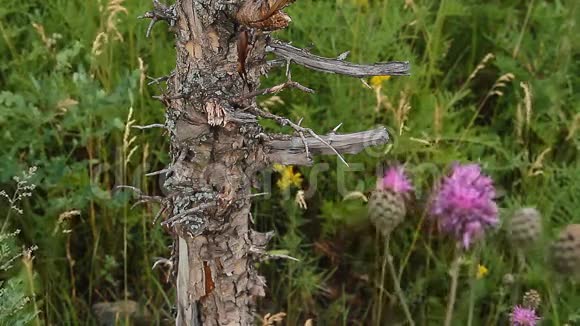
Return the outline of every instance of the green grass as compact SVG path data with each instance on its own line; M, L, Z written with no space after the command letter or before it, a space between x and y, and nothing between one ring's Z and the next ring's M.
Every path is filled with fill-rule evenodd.
M386 80L379 90L367 88L358 80L293 67L293 79L318 91L314 96L291 91L280 94L284 103L271 108L323 133L343 122L342 132L368 129L380 124L387 126L394 136L393 145L346 158L354 168L349 170L332 156L318 159L329 167L318 172L317 189L304 212L294 204L295 188L287 195L277 190L270 199L256 200L254 216L260 229L278 232L271 249L282 249L301 262L276 260L262 264L269 283L268 297L260 302L260 313L285 311L287 325L300 325L312 317L321 325L381 325L376 319L379 268L383 245L366 217L366 205L361 199L345 200L339 181L351 192L369 193L374 187L376 167L388 161L404 162L413 178L418 199L427 198L434 183L454 161L479 162L498 184L502 221L507 221L514 208L534 205L544 214L545 240L536 251L527 254L524 266L520 264L502 229L491 233L481 246L479 258L470 254L460 273L458 299L454 316L457 325L465 325L472 308L473 325L499 325L507 323L509 311L527 289L536 288L544 299L539 311L545 325L580 323L580 293L571 282L552 273L544 258L550 241L565 224L580 223L580 45L577 1L486 1L457 0L425 1L304 0L295 3L287 10L294 19L289 29L275 36L331 58L350 49L349 61L362 62L410 60L413 75ZM147 308L156 323L171 318L173 294L163 269L150 270L156 257L168 257L170 238L150 222L158 207L146 206L129 209L134 200L129 193L112 191L117 184L136 185L148 193L158 193L157 180L144 177L145 172L160 169L167 161L167 139L159 130L132 130L125 136L130 107L136 125L163 121L163 106L150 98L161 90L143 83L144 74L156 77L169 73L174 67L173 39L163 24L157 24L150 39L145 39L146 22L135 19L151 6L146 1L122 3L127 12L101 1L6 1L0 11L0 187L10 193L12 177L31 166L38 166L35 194L23 202L24 215L12 216L10 230L21 229L18 239L24 245L38 244L33 267L37 275L34 288L41 318L46 324L94 324L90 307L98 302L128 298ZM441 325L444 317L454 243L449 239L431 232L418 205L393 235L391 247L407 299L419 325ZM402 317L402 311L385 296L382 324ZM486 277L474 281L470 266L479 262L490 270ZM313 168L298 168L305 177L304 188L312 187ZM271 74L268 85L284 79L281 72ZM96 48L95 40L102 32L109 41ZM527 105L523 83L530 86L531 106ZM58 219L63 213L79 209L80 215ZM516 277L513 286L502 282L508 273ZM1 201L0 216L5 216L9 208ZM384 283L385 291L395 294L391 282ZM489 52L494 56L478 67Z

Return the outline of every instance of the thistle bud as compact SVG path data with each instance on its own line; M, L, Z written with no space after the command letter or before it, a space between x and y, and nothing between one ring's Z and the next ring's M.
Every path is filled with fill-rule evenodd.
M508 226L508 230L510 241L515 245L521 248L527 247L538 240L542 232L541 215L535 208L521 208L515 212L510 221Z
M531 289L524 294L523 299L523 306L527 308L534 309L538 309L541 303L541 297L539 293L535 290Z
M502 284L507 287L509 287L513 286L516 280L515 279L514 275L510 273L508 273L504 275L502 279Z
M580 271L580 224L572 224L567 226L561 231L551 247L553 263L555 268L559 273L571 276L577 276Z
M389 235L404 219L406 212L404 200L400 194L387 190L378 190L373 192L369 200L369 217L371 221L379 231L379 232L385 236Z
M370 197L368 209L369 217L371 221L383 236L388 236L404 219L406 212L405 194L413 189L405 174L402 167L393 167L388 170L383 178L379 179L377 183L377 187Z

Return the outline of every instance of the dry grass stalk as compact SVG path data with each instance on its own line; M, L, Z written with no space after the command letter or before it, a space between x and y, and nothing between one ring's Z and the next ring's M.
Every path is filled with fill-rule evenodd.
M305 194L304 190L299 190L296 194L295 198L295 202L301 209L306 210L308 207L305 198Z
M140 74L139 81L139 92L142 96L145 83L146 77L146 73L147 67L144 63L141 57L138 57L139 70Z
M522 103L518 103L516 109L516 130L517 138L518 142L523 144L531 124L532 108L532 92L529 83L520 82L520 86L524 92L523 106Z
M264 316L263 317L262 322L262 326L273 326L279 324L283 321L286 316L286 313L282 312L280 312L273 315L269 313Z
M132 156L138 148L139 146L130 147L136 141L136 136L130 137L131 127L136 121L132 119L133 109L134 108L130 107L124 131L123 140L123 144L122 151L123 149L124 166L125 168L130 161Z
M127 9L123 5L124 0L112 0L108 3L106 11L107 15L106 26L106 31L110 34L114 35L116 40L123 41L123 38L117 28L117 24L119 21L118 14L123 13L128 14Z
M123 42L123 38L117 27L119 20L118 15L121 13L128 14L128 10L123 5L124 0L110 0L107 4L104 14L105 25L100 27L100 31L95 38L92 45L92 54L95 56L99 56L103 51L104 45L108 44L111 39ZM102 7L99 11L103 12Z
M59 216L55 227L52 234L54 235L58 232L59 228L62 228L62 233L66 234L71 232L73 230L71 230L65 225L63 228L63 224L68 221L72 220L74 216L80 216L82 211L74 209L61 213Z
M377 104L375 110L378 112L381 106L385 108L392 113L399 135L402 135L403 131L405 128L405 123L408 119L408 115L411 109L409 98L409 94L404 91L401 91L398 101L396 104L390 101L389 97L384 95L380 93L380 88L375 88Z
M535 176L543 174L543 162L546 155L552 150L549 146L548 148L544 149L536 158L534 162L532 163L528 172L528 176Z
M99 56L103 51L103 46L108 43L108 35L104 32L100 32L96 37L94 41L93 41L91 53L95 56Z
M492 96L496 96L500 97L504 95L503 90L507 85L509 83L515 79L515 75L511 73L507 73L500 76L495 82L492 86L490 90L486 95L479 105L477 110L478 114L485 104ZM469 127L473 124L472 120Z
M531 89L529 83L520 82L520 86L523 88L524 92L524 102L526 111L525 120L528 129L531 123L532 107L532 94Z
M515 124L516 130L516 134L518 143L522 144L524 143L523 134L524 124L524 120L523 115L524 117L523 108L521 104L522 103L518 103L516 107L516 126Z
M476 66L475 70L471 73L466 82L467 83L474 79L479 72L485 68L488 62L495 58L495 56L491 53L487 53L489 54L486 54L481 62Z
M60 34L53 33L51 36L47 36L43 26L42 24L32 23L33 28L35 29L45 47L48 51L52 51L54 48L58 39L62 37Z
M515 75L511 73L506 73L498 78L492 87L489 93L488 92L488 97L494 95L500 97L504 95L502 89L506 88L508 83L509 83L515 79Z
M397 124L399 129L399 135L402 135L403 130L406 122L408 118L408 114L411 109L409 98L409 94L401 90L399 101L397 108L393 113Z

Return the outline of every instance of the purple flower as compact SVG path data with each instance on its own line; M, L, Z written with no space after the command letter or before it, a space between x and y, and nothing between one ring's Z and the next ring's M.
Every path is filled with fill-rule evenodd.
M407 177L402 166L396 166L394 167L390 167L385 173L384 177L379 179L377 183L377 188L381 190L390 190L396 193L406 193L413 190L411 183Z
M511 315L510 313L510 318L511 326L533 326L537 325L537 322L542 319L537 316L534 309L526 308L516 305L513 309Z
M440 227L444 232L452 234L467 249L473 241L481 237L484 233L486 228L493 226L499 223L497 206L494 201L495 193L492 179L482 174L480 166L476 164L469 164L465 165L455 165L452 170L451 175L443 179L441 186L439 187L431 204L431 215L438 218L440 222Z

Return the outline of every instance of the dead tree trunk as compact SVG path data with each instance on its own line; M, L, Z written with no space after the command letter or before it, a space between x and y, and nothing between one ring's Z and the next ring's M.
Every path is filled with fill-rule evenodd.
M174 237L173 257L177 291L177 325L252 325L254 320L253 310L256 298L264 295L265 280L256 272L255 262L262 254L272 234L253 231L250 224L251 189L256 173L273 163L311 165L311 154L329 154L356 153L367 147L388 142L388 134L384 128L354 134L318 136L311 130L284 118L260 109L256 104L255 97L289 88L312 91L290 79L289 66L292 62L317 70L359 77L378 75L404 75L408 73L408 63L397 62L368 65L351 64L339 59L326 59L272 39L268 32L286 27L290 20L281 10L294 0L179 0L169 7L154 0L154 9L142 17L152 19L147 34L156 21L167 21L176 36L175 46L177 54L175 72L160 80L167 80L167 91L158 97L167 108L165 126L170 136L170 166L156 174L164 174L167 194L162 203L169 216L162 224ZM286 66L288 82L275 87L260 90L259 76L281 63ZM258 118L272 119L295 130L295 136L264 133L258 122ZM271 52L283 60L266 62L267 52Z

